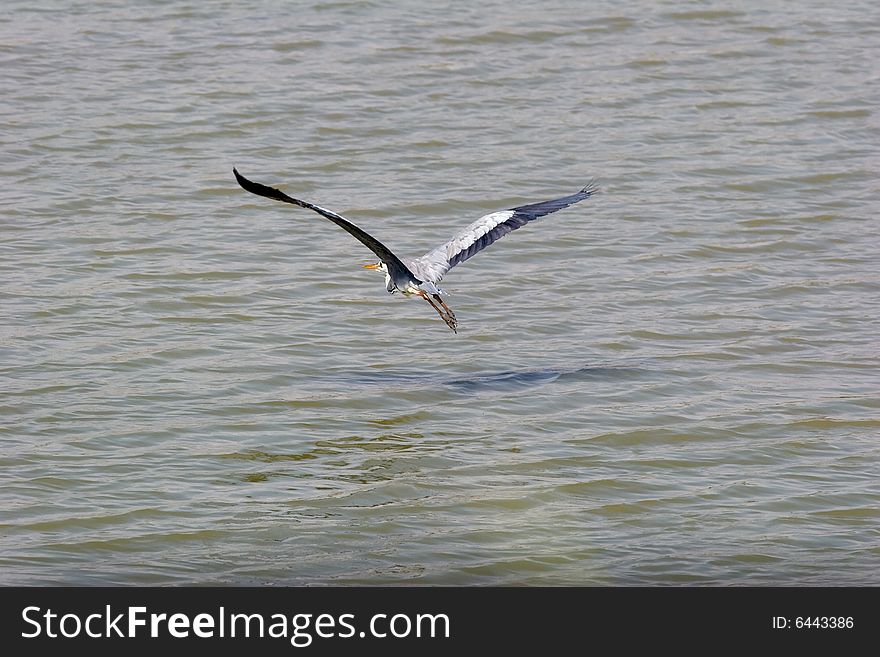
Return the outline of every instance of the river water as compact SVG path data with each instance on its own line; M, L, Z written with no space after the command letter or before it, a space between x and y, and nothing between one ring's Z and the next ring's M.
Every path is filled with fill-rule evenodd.
M0 247L0 584L880 585L880 278L878 271L880 24L876 3L811 1L462 3L400 2L11 2L0 19ZM405 256L419 256L483 213L571 194L595 177L602 193L520 230L449 273L442 284L461 324L455 336L425 303L387 295L364 246L314 213L246 194L232 179L232 166L254 179L340 212Z

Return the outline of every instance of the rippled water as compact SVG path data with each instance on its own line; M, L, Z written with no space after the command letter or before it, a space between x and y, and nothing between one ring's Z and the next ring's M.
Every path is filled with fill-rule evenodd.
M880 584L877 212L880 31L873 2L644 2L479 3L451 10L436 3L7 2L0 23L2 231L0 349L0 584L347 583L500 584ZM569 194L596 176L603 193L521 230L450 273L443 283L462 326L454 336L425 304L386 295L381 278L360 268L372 254L319 216L248 195L231 178L233 164L245 174L341 212L406 256L417 256L484 212Z

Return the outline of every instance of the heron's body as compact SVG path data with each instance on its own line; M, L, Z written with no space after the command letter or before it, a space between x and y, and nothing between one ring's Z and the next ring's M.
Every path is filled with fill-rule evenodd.
M351 234L380 258L380 262L365 267L384 272L387 292L392 293L399 291L406 296L419 296L427 301L453 331L457 332L457 321L454 314L440 297L443 293L438 284L449 269L471 257L508 233L534 220L590 197L595 193L595 188L589 185L577 193L563 198L518 207L485 215L468 226L450 240L416 259L401 259L379 241L341 216L324 208L289 196L274 188L250 181L233 169L236 179L243 188L249 192L309 209L320 214Z

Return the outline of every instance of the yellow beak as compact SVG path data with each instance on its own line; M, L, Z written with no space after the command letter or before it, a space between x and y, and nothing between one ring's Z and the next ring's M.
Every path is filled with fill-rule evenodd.
M380 265L378 264L369 264L362 266L367 269L372 269L374 270L379 269Z

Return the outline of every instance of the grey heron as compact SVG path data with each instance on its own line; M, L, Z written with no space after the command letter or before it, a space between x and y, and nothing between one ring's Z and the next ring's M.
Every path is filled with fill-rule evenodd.
M233 167L233 172L240 186L248 192L311 210L328 219L352 235L374 253L379 259L379 263L364 265L368 269L378 270L385 275L386 290L390 293L400 291L405 297L416 296L425 300L456 334L458 324L455 315L441 297L444 292L437 286L444 275L453 267L467 260L505 235L532 221L593 196L597 188L591 183L575 194L552 200L525 205L484 215L469 225L448 241L416 259L401 259L381 242L340 215L314 204L291 197L277 189L248 180Z

